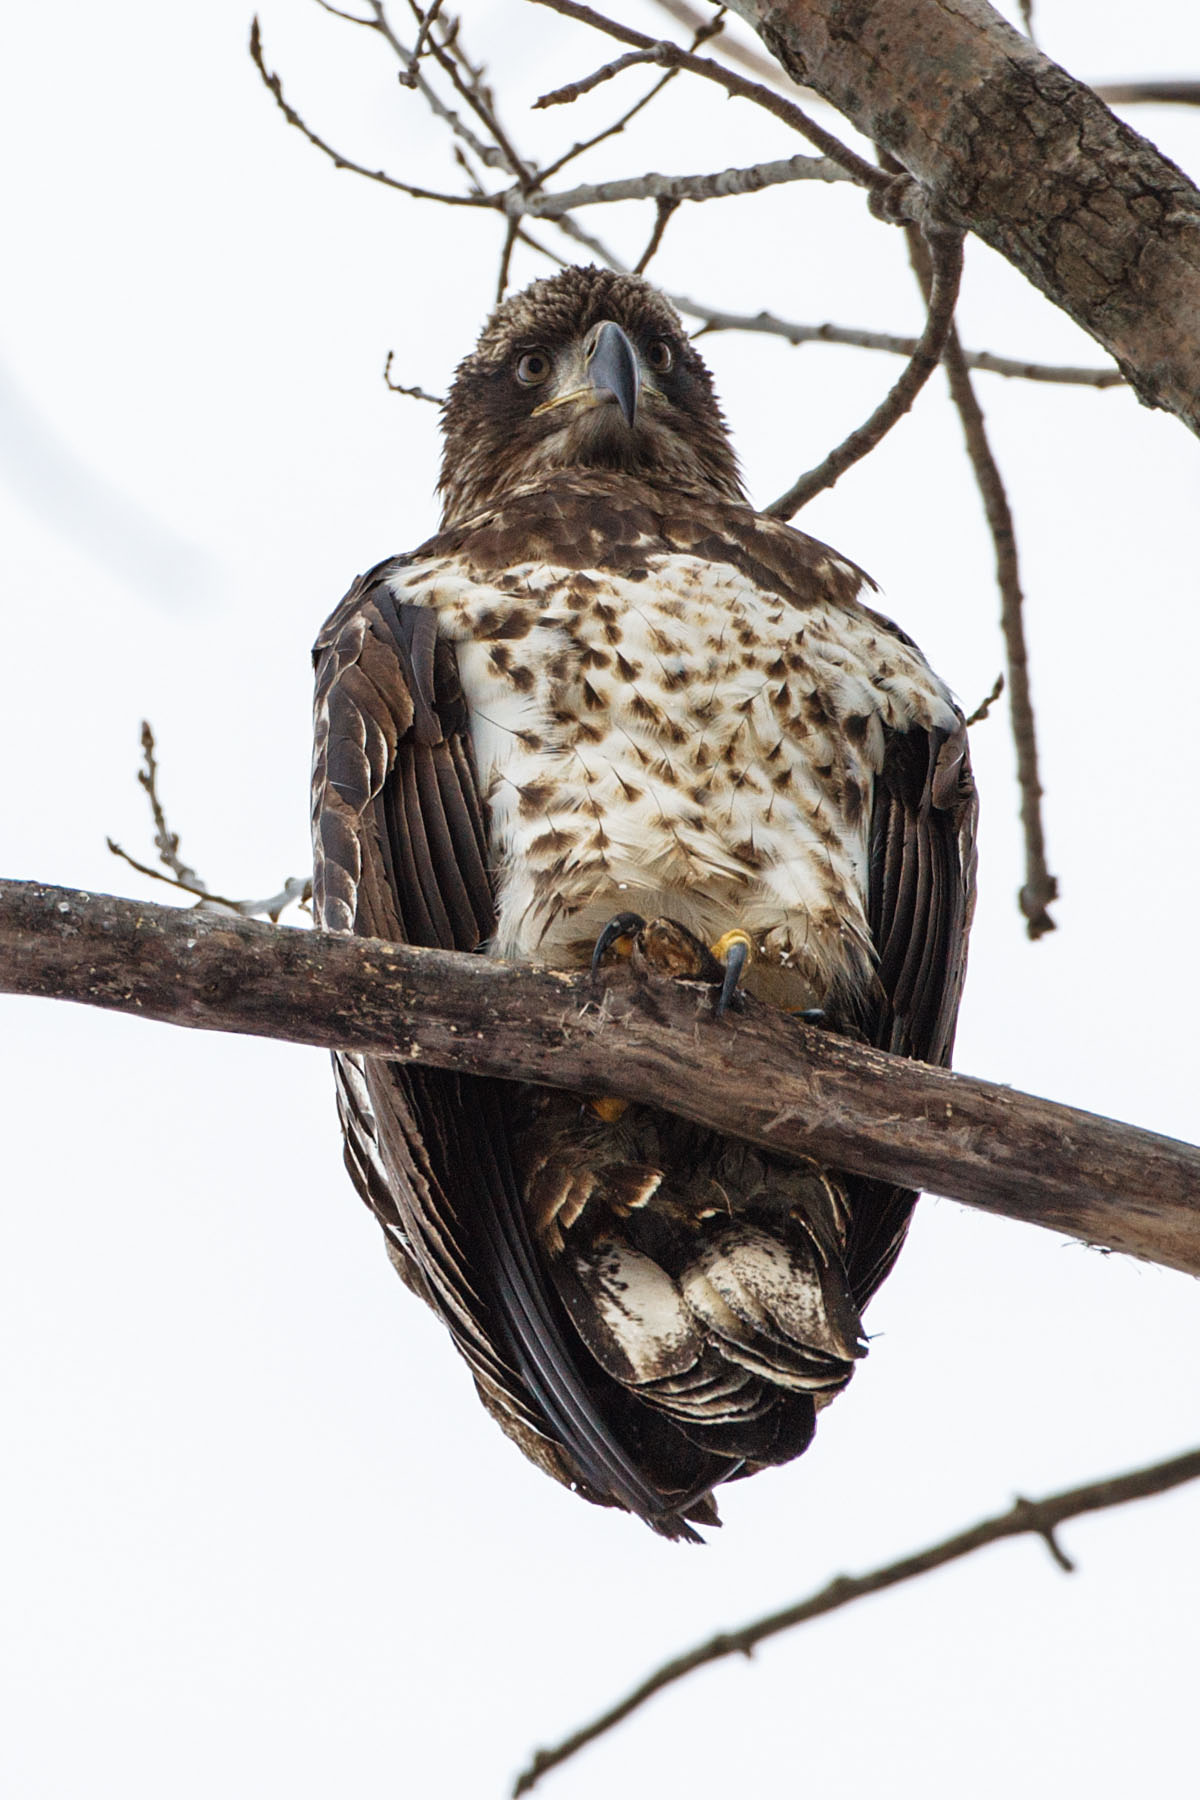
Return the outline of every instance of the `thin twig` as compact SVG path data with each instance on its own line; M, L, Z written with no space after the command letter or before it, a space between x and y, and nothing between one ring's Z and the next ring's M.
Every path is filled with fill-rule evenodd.
M195 896L205 907L249 918L266 917L275 924L288 906L297 903L306 908L312 893L311 877L287 878L280 892L260 900L237 900L213 892L204 885L196 885L165 874L133 857L111 838L106 838L107 847L112 853L138 872L182 892Z
M400 79L415 88L418 66L433 24L441 10L442 0L433 0L420 21L417 38L415 42L407 72ZM377 12L382 14L383 8L378 7Z
M812 1596L731 1632L722 1633L660 1667L625 1698L555 1746L538 1751L518 1777L512 1790L514 1797L528 1792L544 1774L620 1723L657 1694L707 1664L734 1655L748 1656L764 1640L863 1598L924 1575L1000 1540L1030 1534L1040 1536L1060 1566L1070 1573L1072 1565L1055 1541L1054 1530L1067 1520L1162 1493L1200 1477L1199 1448L1163 1462L1053 1495L1037 1502L1017 1499L1011 1508L941 1542L862 1576L839 1576Z
M507 219L504 241L502 246L494 304L498 306L503 299L507 288L512 253L518 230L518 220L511 216Z
M571 103L630 67L663 62L662 46L654 44L650 49L628 51L620 57L594 71L591 75L544 94L533 102L533 110L546 109L557 105Z
M784 320L764 310L754 314L732 313L677 294L668 296L679 311L704 322L699 337L710 332L741 331L778 336L795 346L816 342L863 348L911 357L919 344L916 338L827 324L807 325ZM1097 369L1065 365L1049 365L996 355L985 351L963 351L968 367L1008 378L1107 389L1126 385L1118 369Z
M142 721L140 739L143 756L143 766L136 777L150 804L154 825L154 841L160 860L178 884L185 887L194 884L191 890L202 894L206 892L206 885L195 870L181 860L179 853L180 838L168 825L158 788L158 763L155 754L155 739L150 722ZM115 848L109 839L109 849Z
M762 80L783 86L793 93L801 93L811 100L819 101L821 97L812 90L798 83L776 62L755 46L744 42L738 38L725 35L721 47L722 54ZM682 0L657 0L657 4L671 17L690 29L695 29L704 17L699 9Z
M679 198L659 197L656 202L656 221L647 245L634 267L634 273L642 275L659 248L668 222L680 204Z
M834 484L847 469L867 455L908 410L938 364L952 324L962 266L962 236L957 232L943 231L932 240L931 251L934 275L925 328L912 356L893 388L871 416L814 468L807 472L765 510L771 515L788 520L813 497Z
M589 138L576 143L573 147L541 170L538 183L543 184L570 162L602 142L623 132L628 124L658 96L681 73L678 68L670 68L648 90L611 124ZM694 53L700 45L723 32L725 23L723 6L710 19L696 21L690 48Z
M588 25L636 49L656 52L656 59L715 82L732 96L752 101L808 139L827 157L838 163L860 185L874 192L889 187L892 178L860 157L783 95L749 80L709 58L700 57L668 41L654 39L610 19L578 0L531 0L536 4Z
M1005 678L1002 671L997 676L989 692L966 719L966 726L971 727L986 720L990 716L991 708L1002 695L1005 685Z
M390 391L439 406L444 404L443 397L428 392L418 386L410 386L391 381L391 371L395 352L389 350L386 357L383 373L384 381Z
M949 389L961 422L965 443L993 541L1001 603L1001 625L1005 644L1010 717L1015 749L1025 852L1025 880L1017 899L1033 941L1056 927L1047 907L1058 897L1058 883L1047 867L1035 718L1031 693L1023 616L1024 603L1013 519L1001 474L989 443L983 415L953 327L942 353ZM929 293L930 269L926 247L911 227L908 232L910 258L923 292Z
M491 135L509 173L523 188L531 183L535 172L518 154L501 123L493 99L481 80L481 71L473 67L465 57L456 26L440 42L435 32L431 31L428 39L430 51L457 91ZM409 0L410 8L418 19L425 17L416 0ZM373 11L381 18L385 10L379 0L371 0Z
M342 20L371 29L375 29L375 19L364 19L356 15L344 11L330 4L330 0L317 0L317 4L327 13Z
M154 841L161 863L169 874L140 862L109 837L105 839L109 851L142 874L195 897L204 903L249 917L267 916L275 923L284 909L295 902L305 903L311 896L311 878L289 878L279 893L260 901L237 901L213 893L197 871L183 861L179 854L180 837L169 826L158 787L159 766L155 753L155 738L149 722L143 720L140 736L144 764L136 776L150 804L154 827Z
M456 206L476 206L489 203L475 198L424 189L401 181L380 170L373 170L341 154L313 131L285 99L279 76L268 71L264 63L259 22L256 14L252 21L249 47L252 58L263 80L289 124L293 126L332 161L335 167L353 172L415 198L437 201Z

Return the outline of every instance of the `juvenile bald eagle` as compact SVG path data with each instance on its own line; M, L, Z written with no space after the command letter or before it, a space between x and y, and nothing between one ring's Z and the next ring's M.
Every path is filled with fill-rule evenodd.
M316 920L327 929L569 968L632 953L644 967L715 979L722 1008L737 984L789 1011L815 1010L891 1052L948 1062L962 981L971 901L974 805L962 715L910 639L869 606L874 584L836 553L748 505L708 371L665 298L640 278L574 267L502 303L458 371L444 412L443 527L428 543L359 577L318 638L314 810ZM334 1061L349 1173L380 1221L397 1271L446 1323L487 1407L532 1460L593 1502L626 1508L668 1537L695 1537L691 1522L715 1523L714 1487L805 1450L820 1406L844 1386L865 1348L859 1316L898 1253L916 1196L882 1183L817 1171L658 1112L349 1055Z

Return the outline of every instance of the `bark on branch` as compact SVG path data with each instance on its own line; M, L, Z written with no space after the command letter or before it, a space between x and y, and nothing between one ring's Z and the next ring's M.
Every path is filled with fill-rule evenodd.
M981 236L1110 351L1144 402L1170 410L1200 433L1200 193L1167 158L1110 113L1093 91L1070 77L981 0L732 0L733 9L753 27L793 79L814 89L922 184L937 211Z
M852 1172L881 1177L1193 1273L1200 1273L1200 1149L1012 1090L883 1054L748 1001L743 1011L716 1022L710 992L671 983L642 987L623 969L597 987L586 974L565 974L474 957L291 929L30 883L0 882L0 992L66 999L182 1025L378 1055L656 1104L725 1133Z

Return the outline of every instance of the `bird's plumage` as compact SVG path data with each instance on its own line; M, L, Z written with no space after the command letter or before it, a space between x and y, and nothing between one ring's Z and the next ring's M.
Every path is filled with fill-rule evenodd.
M314 811L317 919L329 929L577 967L614 913L673 920L708 943L737 927L755 943L747 988L791 1010L818 1006L877 1045L938 1063L949 1060L971 905L973 801L961 714L909 639L871 608L872 583L838 555L746 504L707 372L665 300L640 279L571 269L500 307L459 374L446 411L445 524L434 540L359 579L318 639ZM488 1407L533 1460L595 1501L627 1507L670 1536L715 1517L710 1490L722 1480L795 1456L810 1440L817 1408L844 1385L864 1347L859 1314L900 1248L913 1195L804 1166L641 1107L607 1123L567 1095L347 1057L336 1059L350 1173L383 1224L397 1269L447 1323Z

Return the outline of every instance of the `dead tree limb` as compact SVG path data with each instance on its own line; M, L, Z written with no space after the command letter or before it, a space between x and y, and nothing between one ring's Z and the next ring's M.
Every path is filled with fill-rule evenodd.
M285 928L29 883L0 882L0 992L66 999L182 1025L341 1049L659 1105L713 1129L852 1173L881 1177L1195 1274L1200 1272L1200 1149L1005 1088L880 1053L747 1000L743 1011L716 1022L709 990L673 983L642 986L622 969L597 988L589 976L518 967L496 960Z
M755 29L792 78L816 91L921 183L937 212L981 236L1111 353L1144 403L1171 411L1200 433L1200 193L1179 169L1111 113L1090 88L1074 80L981 0L896 0L864 8L855 0L732 0L734 10Z
M1056 1528L1068 1520L1158 1494L1200 1478L1200 1448L1177 1457L1034 1501L1017 1498L1012 1507L921 1551L860 1576L838 1576L813 1595L731 1632L723 1632L662 1665L618 1702L553 1747L538 1751L515 1781L513 1796L529 1792L542 1776L631 1715L655 1695L709 1663L734 1655L750 1656L758 1643L855 1601L923 1575L1003 1539L1030 1534L1040 1535L1059 1566L1069 1574L1074 1567L1057 1542Z

